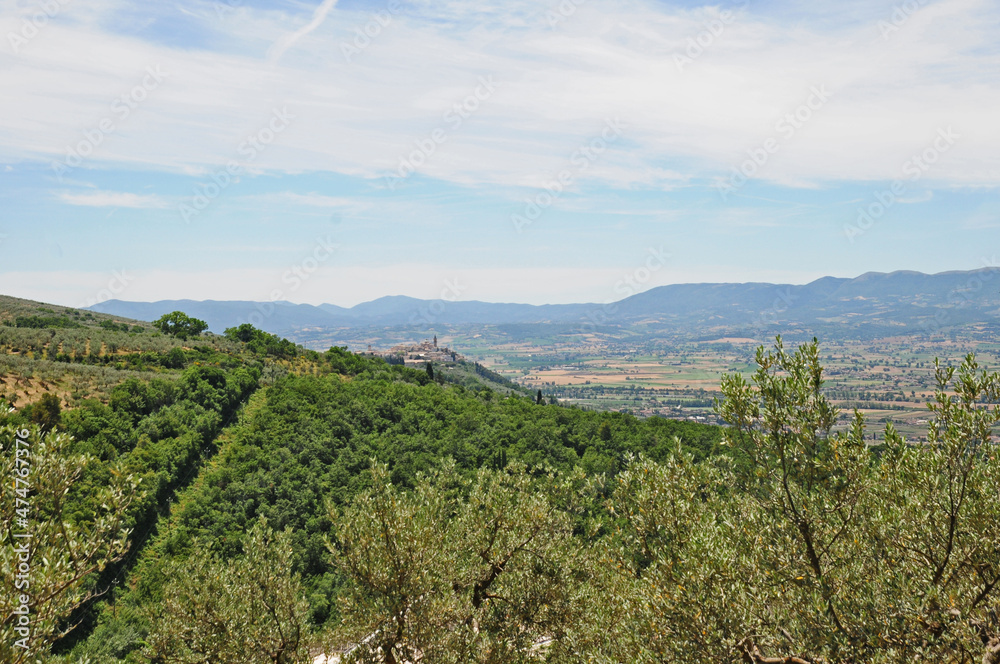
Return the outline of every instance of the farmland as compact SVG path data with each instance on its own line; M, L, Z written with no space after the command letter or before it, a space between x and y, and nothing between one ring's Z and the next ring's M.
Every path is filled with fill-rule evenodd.
M442 336L449 345L508 379L565 403L593 409L629 412L641 416L659 416L717 423L713 402L719 395L720 377L730 372L749 376L753 370L755 350L766 341L734 337L705 341L677 340L657 342L646 339L631 346L628 341L592 338L584 343L574 339L505 340L502 334L481 330L469 335ZM969 328L953 337L899 337L869 341L820 339L827 395L840 410L843 423L857 407L874 429L890 420L906 436L917 441L926 436L927 406L936 386L933 361L938 358L943 366L957 365L968 352L975 352L981 365L989 370L1000 366L1000 343L983 340L983 331Z

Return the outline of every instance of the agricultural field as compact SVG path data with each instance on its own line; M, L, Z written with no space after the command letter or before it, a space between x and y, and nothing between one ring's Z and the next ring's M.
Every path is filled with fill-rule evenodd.
M472 335L442 336L450 346L515 383L565 403L593 409L629 412L639 416L654 416L718 423L714 408L723 374L740 373L748 377L753 372L756 347L774 342L734 337L703 341L666 340L658 343L644 338L631 345L627 340L575 339L568 341L559 339L510 341L481 329ZM966 354L973 351L983 369L1000 369L1000 342L984 341L973 327L964 332L944 337L900 337L866 341L852 340L820 341L828 396L841 410L841 419L845 426L855 408L864 414L872 437L879 436L885 422L891 421L910 440L924 440L929 415L927 405L935 389L934 361L937 357L943 366L957 366Z
M713 409L723 375L730 373L752 374L756 348L774 344L774 334L756 330L754 338L697 327L672 331L658 326L604 327L584 334L577 325L551 324L445 325L423 330L397 326L302 331L288 336L306 347L318 350L342 344L356 351L384 352L396 344L417 343L436 334L441 343L518 385L557 401L590 409L628 412L641 417L655 416L720 424ZM972 323L939 331L887 337L871 333L866 337L849 329L819 334L828 397L841 409L842 426L848 422L855 407L864 414L874 441L889 420L910 440L925 440L928 416L927 403L935 388L934 359L939 358L943 366L957 366L967 353L974 352L983 369L1000 370L1000 335L994 324ZM785 329L785 344L790 347L813 338L810 330Z

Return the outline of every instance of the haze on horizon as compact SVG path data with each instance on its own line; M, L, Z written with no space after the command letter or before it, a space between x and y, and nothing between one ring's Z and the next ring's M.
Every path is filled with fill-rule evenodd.
M823 276L847 277L905 269L930 273L995 266L1000 212L1000 132L993 116L1000 105L1000 7L985 0L796 2L678 2L590 0L539 2L188 0L162 5L127 0L0 2L0 292L77 307L112 289L118 299L276 300L348 306L387 295L538 304L609 301L669 283L758 281L802 284Z

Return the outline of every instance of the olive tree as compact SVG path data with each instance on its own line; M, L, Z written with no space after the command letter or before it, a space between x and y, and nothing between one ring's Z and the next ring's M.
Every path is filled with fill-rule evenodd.
M873 486L872 458L864 442L863 420L858 414L844 432L831 434L839 415L824 395L818 343L802 344L793 354L786 351L779 336L774 351L757 350L757 369L750 382L738 374L724 376L719 414L731 425L724 431L723 444L733 450L735 461L731 479L740 527L733 530L736 548L754 554L743 573L755 585L754 609L741 649L754 661L763 661L767 649L802 653L805 661L819 653L835 658L849 658L868 641L866 613L860 605L871 575L864 555L865 503Z
M610 536L601 543L599 577L594 581L596 601L590 606L587 624L591 626L592 643L585 650L589 660L604 662L724 662L730 659L746 632L748 608L755 598L742 572L748 565L734 545L732 515L727 495L720 490L722 474L709 464L697 464L677 446L670 456L658 463L645 459L632 459L623 472L611 481L607 508L613 520Z
M44 432L37 424L18 429L8 424L0 427L0 464L2 512L0 527L0 564L3 570L0 597L0 661L11 664L32 662L47 655L52 644L76 626L68 620L74 611L94 597L94 574L123 557L129 545L128 508L136 496L137 481L117 466L111 469L109 482L87 498L93 509L86 518L69 516L74 510L70 503L74 488L87 466L98 462L94 457L72 453L72 437L58 431Z
M884 449L877 454L866 446L863 419L857 413L842 431L832 432L839 418L823 394L822 370L816 340L788 353L779 338L773 351L757 351L758 368L750 383L737 374L724 378L719 413L730 423L723 440L734 451L731 475L734 544L745 564L740 571L753 598L739 652L747 662L874 662L919 661L995 663L1000 624L997 619L997 596L1000 577L1000 474L991 429L1000 419L998 377L981 372L970 355L958 370L937 368L938 388L926 445L907 443L887 424Z
M586 604L583 595L589 561L573 535L574 484L561 484L550 474L542 479L554 489L540 491L538 482L524 467L514 465L504 470L481 469L471 481L459 476L450 462L437 471L420 477L411 492L391 484L386 466L375 463L372 472L373 486L342 510L330 509L336 538L329 544L337 566L349 580L339 603L343 622L332 639L347 648L346 660L364 662L498 662L574 661L572 633Z
M879 521L870 545L885 571L886 584L895 592L879 608L883 645L910 658L940 661L979 661L989 664L1000 664L1000 466L992 429L1000 420L1000 376L981 371L973 355L967 356L959 368L935 366L937 388L926 445L909 445L889 428L874 487L873 515Z
M161 603L147 608L147 616L153 627L143 654L152 661L167 664L257 664L263 662L274 664L296 664L308 662L312 635L308 620L308 607L298 576L292 573L292 531L274 533L263 519L253 525L244 541L242 555L227 560L211 550L209 542L197 540L187 560L170 562L163 571L168 580Z
M604 542L595 581L606 601L590 606L588 620L595 626L585 660L606 662L744 662L748 664L800 664L921 661L1000 664L1000 465L992 432L1000 417L1000 377L981 371L971 355L958 369L937 368L938 387L926 444L909 443L887 424L884 446L867 448L861 415L842 420L824 395L822 370L816 341L788 353L779 337L773 351L757 350L757 370L749 380L737 374L724 377L718 411L731 424L723 433L727 456L698 466L679 449L660 463L634 459L612 483L608 506L612 519L611 535Z

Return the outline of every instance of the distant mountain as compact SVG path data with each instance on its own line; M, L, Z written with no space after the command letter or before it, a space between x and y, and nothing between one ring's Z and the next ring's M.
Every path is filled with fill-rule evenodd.
M282 302L166 300L148 303L110 300L87 308L92 311L141 320L152 321L167 313L178 310L207 322L211 331L220 333L227 329L249 321L258 328L273 332L307 328L335 326L339 322L338 312L310 305ZM334 309L342 309L331 305L322 305Z
M929 275L917 272L867 273L853 279L825 277L804 285L757 283L716 283L682 284L657 287L611 304L534 305L469 301L422 300L403 296L389 296L347 308L326 304L317 306L285 302L211 301L178 300L142 303L113 300L89 307L93 311L142 320L151 320L178 309L206 321L215 333L246 321L273 333L286 335L305 330L387 327L409 327L424 330L439 326L553 324L581 331L612 327L639 326L649 331L660 330L697 335L725 332L735 333L777 329L796 329L868 336L933 331L976 322L996 326L1000 320L1000 269L986 268L980 270Z
M424 300L403 296L388 296L347 309L330 304L312 305L281 302L167 300L148 303L111 300L88 307L91 311L151 321L176 309L206 321L211 331L216 332L247 322L273 333L286 333L307 328L369 327L376 326L413 326L423 328L436 324L450 325L565 322L580 319L590 310L601 305L547 305L503 304L474 301L451 302L443 300Z

